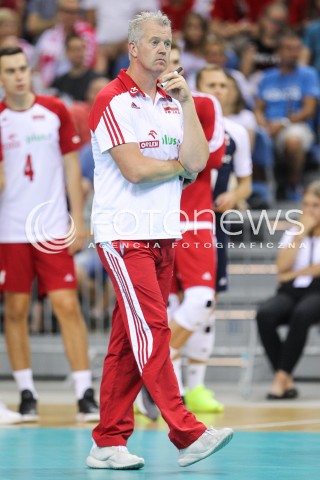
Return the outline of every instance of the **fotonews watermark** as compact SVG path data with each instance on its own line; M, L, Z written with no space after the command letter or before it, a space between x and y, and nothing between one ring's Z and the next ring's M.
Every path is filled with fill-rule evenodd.
M281 248L280 241L273 241L274 236L281 231L293 236L302 234L305 226L298 220L303 210L293 209L284 211L280 209L271 213L267 210L255 211L247 210L241 211L233 209L216 216L213 210L194 210L191 216L181 210L173 210L164 214L158 210L147 209L137 212L129 209L125 209L112 214L102 211L92 216L89 235L89 249L95 244L92 238L95 228L102 232L108 232L106 239L111 237L123 240L137 238L143 240L157 237L157 231L165 237L174 239L188 231L194 233L195 237L202 229L211 230L214 236L217 223L229 240L222 244L218 242L209 243L193 242L193 248L212 248L213 243L216 248ZM53 202L49 201L40 204L33 209L28 216L25 226L25 230L28 241L41 251L54 254L71 245L76 237L76 229L72 218L69 214L69 229L63 234L58 237L49 229L50 221L50 207ZM244 234L249 228L251 241L244 242L242 238ZM182 240L181 248L189 248L191 244ZM268 240L264 242L257 241L261 235Z
M36 248L43 253L56 254L72 245L76 238L76 228L73 220L70 214L68 214L68 219L66 219L66 224L69 224L69 228L66 229L66 233L61 231L61 226L54 225L52 230L52 218L51 218L53 201L48 201L40 204L33 208L26 219L25 228L25 233L28 240ZM57 227L60 231L58 233Z

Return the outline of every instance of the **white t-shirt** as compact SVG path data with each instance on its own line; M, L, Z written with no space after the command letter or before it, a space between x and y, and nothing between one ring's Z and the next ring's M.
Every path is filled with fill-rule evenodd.
M247 109L243 109L237 114L232 114L227 117L235 122L238 123L244 127L248 130L251 130L256 131L258 127L257 121L255 116L253 112Z
M295 271L303 269L308 267L311 265L320 264L320 237L305 237L301 242L299 248L292 270ZM297 227L293 227L285 232L281 239L280 243L282 248L287 247L291 248L290 245L294 243L295 239L295 235L298 231ZM306 288L312 283L313 277L306 275L300 275L294 280L293 285L297 288Z
M224 117L225 129L228 134L235 143L235 150L233 154L233 171L237 177L243 177L248 176L252 174L252 163L250 147L250 142L248 133L246 129L241 125L231 120L227 117Z
M95 164L94 177L94 196L92 218L95 240L99 242L123 239L147 239L180 238L179 215L182 182L176 177L169 181L138 184L133 184L124 178L109 151L115 146L127 143L137 143L143 155L165 161L178 158L178 151L183 139L183 116L180 104L166 95L163 91L158 90L154 104L150 97L142 92L125 71L121 70L119 76L109 84L98 94L89 117L89 124L92 134L92 147Z
M64 175L64 162L63 155L77 149L80 139L76 134L69 114L62 102L56 98L38 96L29 110L21 111L15 111L8 108L4 102L0 102L0 127L1 131L0 154L0 159L3 163L5 179L5 189L0 195L0 243L26 243L61 238L67 234L68 230L69 220L67 208Z

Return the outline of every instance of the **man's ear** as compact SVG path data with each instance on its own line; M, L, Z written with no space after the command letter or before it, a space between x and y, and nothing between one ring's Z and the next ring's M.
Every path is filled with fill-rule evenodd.
M134 42L130 42L128 45L129 54L133 57L136 58L137 56L137 48L135 43Z

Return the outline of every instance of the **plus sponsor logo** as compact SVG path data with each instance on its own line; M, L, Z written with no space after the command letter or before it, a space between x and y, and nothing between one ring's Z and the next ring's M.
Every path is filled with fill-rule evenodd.
M51 134L33 134L26 137L26 143L29 144L36 142L41 142L49 140L51 136Z
M179 143L180 143L178 139L174 137L171 137L165 134L162 138L162 144L165 145L179 145Z

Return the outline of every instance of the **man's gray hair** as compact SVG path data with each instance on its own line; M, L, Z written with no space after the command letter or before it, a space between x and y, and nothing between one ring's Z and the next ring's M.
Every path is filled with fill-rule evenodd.
M146 22L151 21L157 22L160 25L166 27L171 27L171 22L167 15L164 14L160 11L143 11L135 16L132 20L129 21L128 34L128 41L129 43L133 42L138 44L143 34L143 26Z

